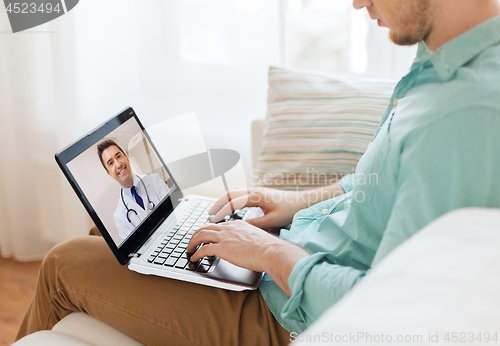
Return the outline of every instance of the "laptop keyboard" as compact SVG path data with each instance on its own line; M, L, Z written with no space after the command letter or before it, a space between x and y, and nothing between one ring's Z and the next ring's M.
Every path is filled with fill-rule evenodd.
M215 262L216 256L208 256L195 263L191 262L186 251L187 246L194 232L210 220L210 216L208 212L215 202L200 200L193 203L179 221L177 225L168 233L160 244L146 261L157 265L170 267L203 273L207 273Z

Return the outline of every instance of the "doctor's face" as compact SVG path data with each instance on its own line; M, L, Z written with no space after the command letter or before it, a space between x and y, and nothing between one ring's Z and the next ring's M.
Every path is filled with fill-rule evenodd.
M133 175L128 157L117 146L113 145L104 150L102 153L102 160L107 171L108 175L118 182L122 187L127 188L131 188L133 185Z

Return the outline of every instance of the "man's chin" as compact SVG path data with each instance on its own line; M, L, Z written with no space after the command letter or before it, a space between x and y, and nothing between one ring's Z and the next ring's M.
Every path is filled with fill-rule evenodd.
M128 176L121 177L119 176L117 180L122 187L126 188L130 188L133 184L133 179L127 175Z
M409 35L404 36L395 34L391 29L389 32L389 38L394 44L402 46L412 46L418 43L422 40L420 37L416 37Z

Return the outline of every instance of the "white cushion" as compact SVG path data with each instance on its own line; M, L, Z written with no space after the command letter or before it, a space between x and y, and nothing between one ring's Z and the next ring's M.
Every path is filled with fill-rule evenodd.
M76 346L91 346L91 344L68 335L56 333L52 331L48 331L44 330L26 336L15 343L11 346Z
M130 346L139 346L144 345L114 327L87 314L79 312L75 312L68 315L55 325L51 331L42 331L26 336L14 344L16 346L26 346L30 345L45 346L85 346L89 345L96 346L107 346L111 345Z
M500 277L499 273L500 257L500 209L485 209L472 208L454 211L437 219L393 251L381 262L337 304L325 312L320 319L301 335L299 345L307 345L309 340L320 339L326 344L338 344L341 337L343 345L349 344L362 345L371 341L375 344L393 344L399 335L409 339L399 344L435 344L436 332L439 343L447 344L446 335L451 341L454 334L458 339L473 344L484 344L486 332L500 340ZM483 342L470 342L469 337L478 337L480 332ZM365 336L356 340L349 337L358 333ZM375 335L380 339L384 333L385 342L374 340ZM421 343L412 336L422 336ZM389 334L393 341L386 340ZM367 340L369 334L373 339Z

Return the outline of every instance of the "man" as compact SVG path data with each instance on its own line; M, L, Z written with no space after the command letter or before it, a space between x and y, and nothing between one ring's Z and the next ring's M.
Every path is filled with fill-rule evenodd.
M115 223L120 237L124 240L159 202L168 194L169 189L166 183L162 180L158 174L152 173L148 175L140 176L134 174L128 157L118 144L115 141L107 139L98 144L97 149L97 153L101 163L109 176L120 184L121 189L117 207L114 216Z
M96 264L93 258L82 264L73 253L77 247L86 253L101 245L103 241L82 239L65 244L53 250L44 263L36 296L21 327L19 336L51 326L70 311L81 309L117 327L143 342L150 344L287 344L291 338L289 332L301 332L347 292L375 265L398 245L434 219L451 210L467 206L500 207L500 130L500 9L497 0L411 0L353 0L356 8L366 8L379 25L388 26L392 40L399 44L420 44L417 57L408 74L399 83L370 147L360 161L354 175L344 177L339 183L323 189L303 192L283 192L264 189L232 192L235 206L261 206L266 216L255 220L204 226L192 238L187 251L194 251L198 244L206 244L192 255L193 262L206 255L216 255L238 265L267 273L257 292L231 292L159 278L155 280L117 269L99 268L86 275L105 277L113 272L116 278L78 288L86 280L74 272ZM119 302L114 290L105 294L97 292L118 282L135 288L133 292L147 291L156 300L141 298L141 305ZM213 207L214 222L230 209L223 199ZM258 227L286 227L292 221L291 229L282 229L279 239L263 231ZM353 198L359 191L365 195L364 202ZM379 179L362 179L375 173ZM170 301L174 296L181 304Z

